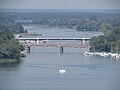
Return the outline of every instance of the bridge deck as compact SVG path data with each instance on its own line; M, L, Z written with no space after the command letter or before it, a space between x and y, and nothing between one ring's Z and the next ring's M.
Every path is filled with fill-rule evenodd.
M82 37L84 38L79 37L81 38L77 37L51 37L45 36L47 37L21 37L15 38L24 46L37 46L52 47L62 47L77 48L84 48L88 46L88 42L84 42L86 41L89 41L90 39L91 38L86 38ZM50 42L52 41L48 42L50 41L44 43L40 41L42 41L43 40L60 40L58 41L66 40L65 42L60 42L62 43L58 42ZM83 43L78 42L74 42L74 40L81 40L82 42ZM73 40L68 42L67 42L67 40L71 40Z
M90 38L86 38L82 37L84 38L78 37L19 37L15 39L20 40L90 40Z

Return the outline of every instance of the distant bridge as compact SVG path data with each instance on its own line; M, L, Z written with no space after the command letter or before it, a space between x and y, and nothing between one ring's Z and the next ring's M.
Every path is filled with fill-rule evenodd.
M19 38L15 38L19 41L32 41L30 40L35 41L38 43L41 41L46 40L46 41L51 40L79 40L83 42L88 41L90 41L90 38L84 38L86 37L81 38L77 37L73 38L74 37L17 37Z
M36 46L49 47L60 47L60 51L63 52L63 47L74 48L84 48L88 47L89 42L85 42L88 41L90 41L90 38L79 38L65 37L20 37L16 38L20 43L21 44L29 49L27 50L30 51L30 47L32 46ZM58 40L55 42L48 42L48 41L52 40L50 41L54 40ZM83 41L81 42L72 42L74 41L76 40ZM58 42L61 41L64 40L67 42Z
M84 48L88 47L89 42L88 44L88 42L83 44L84 43L74 42L59 42L61 43L57 42L48 42L44 43L38 43L40 44L32 43L21 43L22 45L26 47L27 46L31 46L29 47L34 46L48 47L62 47L75 48Z

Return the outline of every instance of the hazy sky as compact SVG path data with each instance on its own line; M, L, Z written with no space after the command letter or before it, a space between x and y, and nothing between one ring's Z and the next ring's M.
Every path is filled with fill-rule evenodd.
M34 9L120 9L120 0L0 0L0 8L10 8L8 9L15 8L19 8Z

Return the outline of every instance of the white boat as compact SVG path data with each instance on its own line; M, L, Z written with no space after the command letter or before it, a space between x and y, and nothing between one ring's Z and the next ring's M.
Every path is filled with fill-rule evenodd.
M115 56L116 59L120 59L120 54L119 54Z
M89 55L97 55L95 53L91 52L85 52L82 54Z
M85 55L89 55L89 52L84 52L83 54Z
M63 74L67 71L65 69L61 69L60 68L59 73Z
M63 59L62 61L62 67L59 71L59 73L63 75L65 72L66 74L66 71L63 67Z
M113 57L115 57L119 54L115 53L111 53L109 54Z
M105 52L104 52L99 55L105 57L109 56L109 54Z
M100 52L96 52L96 55L100 56L102 54Z

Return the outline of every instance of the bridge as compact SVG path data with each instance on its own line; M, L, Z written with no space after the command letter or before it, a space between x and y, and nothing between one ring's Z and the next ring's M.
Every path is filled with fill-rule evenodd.
M84 38L74 37L76 38L70 37L45 37L41 36L43 37L18 37L16 38L20 43L21 44L29 49L27 50L30 51L30 47L33 46L49 47L60 47L60 52L63 52L63 47L74 48L84 48L88 47L88 46L90 39L91 38ZM62 41L66 41L64 42L62 42ZM60 43L59 41L60 41L61 41Z
M36 43L40 43L38 42L43 41L56 40L62 40L60 41L65 40L67 40L65 41L70 40L78 40L83 42L88 41L90 41L90 38L86 38L82 37L84 38L78 37L51 37L49 36L45 37L41 36L42 37L20 37L16 38L17 40L21 42L28 41L36 41Z

